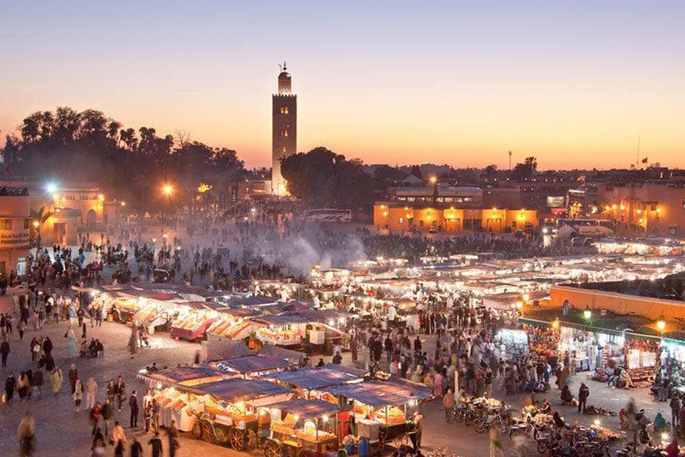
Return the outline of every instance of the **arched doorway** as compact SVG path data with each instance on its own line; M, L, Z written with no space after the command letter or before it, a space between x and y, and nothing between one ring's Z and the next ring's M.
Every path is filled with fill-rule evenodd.
M89 230L91 230L95 228L96 222L96 212L92 209L87 212L86 220L86 224Z

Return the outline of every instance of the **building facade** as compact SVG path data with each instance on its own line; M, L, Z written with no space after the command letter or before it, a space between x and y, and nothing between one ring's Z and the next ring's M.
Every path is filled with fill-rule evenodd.
M392 232L406 232L410 231L444 233L458 233L468 231L503 232L522 230L523 231L537 229L538 225L538 218L537 211L524 209L472 208L441 207L401 205L397 203L383 203L374 205L374 225L379 228L388 230Z
M29 253L30 245L30 199L28 190L24 188L4 187L0 189L0 273L7 275L13 270L22 276L26 271L26 259Z
M292 77L287 71L287 67L284 62L282 70L278 77L278 93L272 96L272 169L271 192L276 195L283 196L287 194L286 183L281 173L281 160L297 152L297 96L292 93Z
M645 183L619 187L613 187L600 205L598 217L608 219L614 222L617 234L624 236L637 237L655 236L681 238L685 237L685 183Z

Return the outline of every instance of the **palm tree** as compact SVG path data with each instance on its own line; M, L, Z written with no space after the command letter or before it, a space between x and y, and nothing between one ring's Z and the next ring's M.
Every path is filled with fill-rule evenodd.
M38 210L30 210L30 216L33 221L34 227L39 231L41 226L54 214L47 210L45 205Z

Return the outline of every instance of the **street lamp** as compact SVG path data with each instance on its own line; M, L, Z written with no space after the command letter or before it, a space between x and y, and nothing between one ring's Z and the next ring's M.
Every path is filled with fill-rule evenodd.
M174 189L172 185L167 183L163 185L162 189L162 193L167 197L167 217L169 217L170 209L170 198L174 191Z
M584 317L587 321L588 320L592 317L592 312L589 307L588 305L584 311Z
M656 322L657 327L662 334L666 326L666 322L662 319L661 319Z

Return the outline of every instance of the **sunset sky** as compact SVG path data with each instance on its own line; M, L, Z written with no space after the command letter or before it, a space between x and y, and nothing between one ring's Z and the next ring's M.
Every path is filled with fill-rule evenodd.
M30 112L66 105L79 110L95 108L131 127L154 126L161 135L181 130L210 145L234 148L250 167L269 165L271 152L271 94L275 92L279 61L287 60L298 102L298 150L305 151L320 145L369 163L407 164L426 162L463 166L508 165L507 150L514 150L514 162L534 154L543 168L624 167L635 162L637 141L641 137L642 156L669 166L685 166L685 1L548 1L485 0L463 1L348 1L344 2L280 1L24 1L0 0L0 128L4 134L14 129Z

